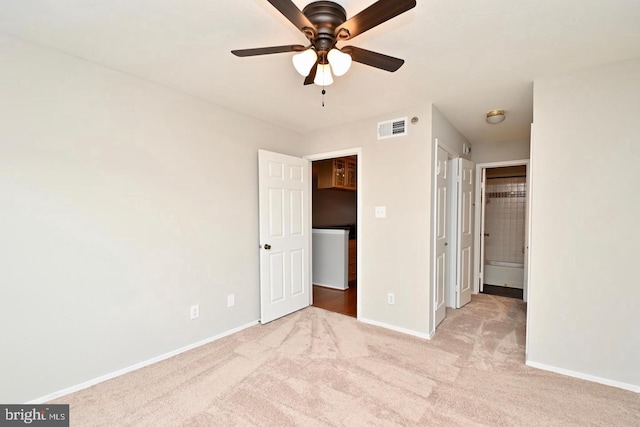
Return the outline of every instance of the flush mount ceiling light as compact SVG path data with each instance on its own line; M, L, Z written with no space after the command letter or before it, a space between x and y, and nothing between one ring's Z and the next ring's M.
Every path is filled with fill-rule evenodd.
M302 32L309 42L308 46L300 45L292 45L236 50L231 51L235 55L241 57L290 52L298 52L293 57L294 68L305 78L304 85L314 83L325 87L333 82L332 76L342 76L348 71L353 61L366 65L393 72L403 65L404 60L351 46L336 47L337 43L349 40L411 9L416 6L416 0L379 0L364 10L348 19L344 8L333 1L315 1L307 5L302 11L290 0L266 0L273 6Z
M486 115L486 122L490 124L496 124L500 123L505 120L505 111L503 110L491 110L493 111L489 111Z

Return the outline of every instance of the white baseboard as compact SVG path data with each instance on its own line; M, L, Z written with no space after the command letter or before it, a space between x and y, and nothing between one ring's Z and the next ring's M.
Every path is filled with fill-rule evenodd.
M398 332L414 336L424 339L430 340L434 334L423 333L408 329L384 323L369 319L359 318L357 319L363 322L369 324Z
M217 335L197 342L153 358L130 366L108 374L98 377L82 383L41 397L25 403L27 404L41 404L54 399L79 391L97 384L128 373L164 360L185 352L207 344L238 332L258 324L257 320L236 328L229 330Z
M610 386L638 393L640 393L640 385L629 384L608 379L591 375L565 369L532 361L527 360L526 365L531 367L564 375Z
M334 289L339 290L345 290L349 289L348 283L344 288L338 285L333 285L317 283L314 283L313 286L318 286L326 288Z

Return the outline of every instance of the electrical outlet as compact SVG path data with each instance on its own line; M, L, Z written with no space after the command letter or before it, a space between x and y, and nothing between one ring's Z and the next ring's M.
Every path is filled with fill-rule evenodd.
M376 206L375 209L375 218L386 218L386 206Z
M393 293L388 293L387 298L387 302L392 305L395 304L395 294Z
M234 306L235 304L235 295L233 294L229 294L227 298L227 306L230 307Z
M190 309L190 318L191 320L196 319L199 317L199 305L192 305Z

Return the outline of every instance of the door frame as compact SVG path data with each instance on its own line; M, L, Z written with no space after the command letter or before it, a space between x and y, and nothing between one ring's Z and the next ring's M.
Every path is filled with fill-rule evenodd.
M362 233L362 177L362 168L363 164L362 157L362 147L346 149L336 151L311 154L302 157L312 162L316 161L348 156L357 156L357 197L356 206L357 210L356 217L356 234L358 241L356 252L356 261L357 289L356 302L357 306L356 311L356 319L359 319L361 315L361 299L363 294L366 290L366 285L362 283L361 267ZM308 215L309 232L311 236L312 220L312 209L310 209ZM312 182L312 168L310 166L308 180ZM310 305L313 305L313 292L310 292ZM312 206L313 191L310 192L310 202ZM313 263L311 262L311 270L311 275L313 271Z
M483 173L486 169L490 169L499 167L520 166L525 166L526 172L525 228L524 284L523 295L524 302L528 301L529 284L528 275L528 269L530 253L529 246L530 209L531 203L530 197L531 189L530 179L531 175L529 159L516 160L496 162L482 163L476 164L475 204L474 273L473 293L478 293L482 291L483 269L483 259L481 259L481 250L484 255L484 222L482 216L483 200L486 200L485 195L485 190L482 179Z

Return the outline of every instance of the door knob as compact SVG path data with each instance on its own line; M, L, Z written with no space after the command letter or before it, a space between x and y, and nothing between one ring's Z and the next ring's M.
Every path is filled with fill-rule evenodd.
M271 249L271 245L269 244L265 244L264 247L265 250L269 250Z

